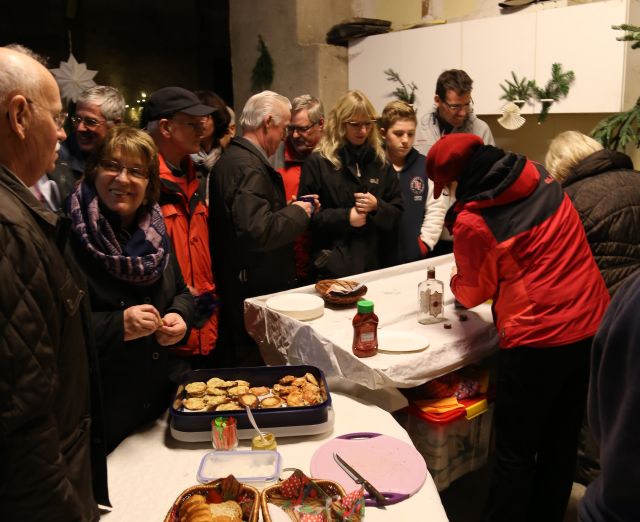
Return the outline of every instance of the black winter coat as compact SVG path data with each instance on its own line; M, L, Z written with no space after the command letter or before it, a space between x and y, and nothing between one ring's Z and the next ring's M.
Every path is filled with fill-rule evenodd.
M293 287L295 283L294 239L307 229L309 220L304 209L296 205L287 205L282 178L280 174L271 167L265 157L249 140L235 137L214 167L210 180L210 205L209 222L212 260L218 288L223 300L231 301L278 291Z
M587 156L577 164L562 185L572 201L582 221L591 250L611 296L615 293L626 277L640 268L640 172L635 171L629 157L620 152L604 149Z
M372 149L365 145L358 158L345 146L339 152L342 164L339 170L318 152L312 153L303 165L298 195L319 194L321 209L312 215L311 223L312 245L312 258L317 278L336 278L366 272L394 264L397 259L399 221L403 210L402 196L397 175L392 175L386 167L377 162ZM378 210L367 215L367 223L361 227L351 227L348 216L355 203L355 192L369 192L378 199Z
M2 282L0 315L0 518L7 520L85 521L98 519L99 514L93 497L90 464L90 420L89 371L80 310L84 295L74 280L63 258L69 222L45 209L22 183L0 165L0 275Z
M185 336L181 342L188 338L189 330L194 321L195 303L183 280L175 255L171 251L169 264L160 280L149 286L135 285L127 283L112 276L84 250L74 235L72 245L77 261L85 276L89 290L93 325L98 355L107 452L111 452L122 440L143 424L159 417L169 406L172 393L177 385L170 379L175 361L170 356L170 348L158 344L153 335L124 342L124 310L135 305L152 304L163 316L172 311L183 317L188 328Z

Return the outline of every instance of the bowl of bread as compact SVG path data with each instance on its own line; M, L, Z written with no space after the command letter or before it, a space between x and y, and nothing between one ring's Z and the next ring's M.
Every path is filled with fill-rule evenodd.
M346 306L354 304L363 296L367 293L367 288L364 283L352 280L336 279L325 279L317 282L315 288L326 303L339 306Z

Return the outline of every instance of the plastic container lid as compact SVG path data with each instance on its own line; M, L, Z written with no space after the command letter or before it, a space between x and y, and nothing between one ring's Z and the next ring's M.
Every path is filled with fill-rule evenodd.
M357 304L358 313L372 313L374 309L374 304L372 301L368 300L360 300Z
M266 450L262 451L240 450L238 451L214 451L206 453L201 461L197 474L197 480L203 484L219 478L223 478L232 475L240 482L248 483L271 482L278 480L281 469L281 455L276 451Z

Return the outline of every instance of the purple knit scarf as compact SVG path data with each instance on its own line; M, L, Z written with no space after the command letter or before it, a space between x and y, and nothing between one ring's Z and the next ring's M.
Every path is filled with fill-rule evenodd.
M169 243L161 210L157 203L151 206L141 206L137 214L137 226L125 243L119 242L111 224L100 208L99 199L93 187L83 182L77 185L69 197L69 209L73 230L85 250L95 259L100 262L107 272L118 279L138 285L149 285L155 282L162 276L169 260Z

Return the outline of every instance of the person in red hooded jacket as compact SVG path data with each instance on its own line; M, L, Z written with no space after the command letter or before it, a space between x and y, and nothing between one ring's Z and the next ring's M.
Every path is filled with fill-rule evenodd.
M186 343L175 349L178 355L190 356L192 366L212 366L216 363L212 358L218 335L218 303L209 247L208 210L205 199L191 154L199 151L203 130L203 118L215 112L215 108L202 104L195 94L180 87L164 87L151 94L144 112L144 122L158 149L160 166L161 194L159 202L184 280L195 299L197 308L197 320Z
M455 267L449 284L458 301L469 309L491 298L494 321L499 334L500 346L495 414L496 452L485 520L514 522L527 520L562 521L570 493L575 466L577 441L588 387L590 350L593 336L597 330L609 301L607 289L591 253L579 216L560 186L542 167L523 156L487 145L477 136L469 134L452 134L443 137L430 149L426 165L428 177L433 180L435 198L445 191L455 195L456 201L449 214L454 240Z

